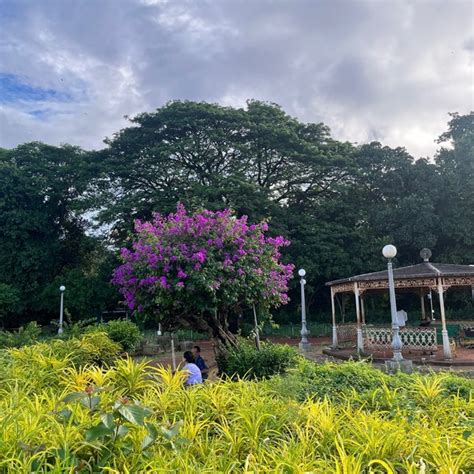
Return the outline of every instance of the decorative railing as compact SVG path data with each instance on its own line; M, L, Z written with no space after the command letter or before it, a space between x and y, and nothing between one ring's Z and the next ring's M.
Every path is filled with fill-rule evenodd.
M338 343L341 344L351 342L355 342L357 337L357 324L343 324L338 326L337 327L337 333Z
M437 350L437 339L436 328L413 328L405 327L400 329L400 337L403 345L402 350L410 350L433 351ZM392 341L392 328L388 327L363 327L364 349L369 350L390 350Z

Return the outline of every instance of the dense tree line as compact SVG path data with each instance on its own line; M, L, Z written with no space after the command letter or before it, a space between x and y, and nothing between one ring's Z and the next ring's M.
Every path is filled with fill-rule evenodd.
M384 264L380 251L384 243L393 242L399 249L398 265L418 263L421 247L431 247L434 261L470 264L474 262L474 160L473 113L463 116L452 114L445 133L439 137L440 148L434 157L416 160L403 148L390 148L375 142L358 146L333 139L325 124L305 124L289 116L277 105L251 100L244 110L205 103L172 102L157 110L130 119L130 125L105 141L106 147L99 151L87 151L68 145L57 147L35 142L0 151L0 315L5 325L16 326L27 320L49 321L57 312L59 283L68 287L67 308L73 319L94 316L118 306L119 295L110 284L112 270L117 264L117 248L126 245L135 218L149 219L154 211L165 213L175 210L178 201L191 210L233 208L238 215L248 214L250 221L268 220L273 233L283 235L293 241L284 258L307 269L310 313L316 314L328 304L324 284L329 279L380 269Z

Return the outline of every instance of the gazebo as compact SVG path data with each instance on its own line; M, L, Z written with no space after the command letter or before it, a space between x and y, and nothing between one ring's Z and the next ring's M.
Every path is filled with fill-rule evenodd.
M474 287L474 266L452 264L432 263L425 257L423 263L394 269L394 282L396 291L408 291L418 293L420 297L422 318L426 319L424 300L426 294L433 290L438 294L444 359L452 359L451 347L446 324L444 297L446 291L451 288ZM361 352L383 348L389 350L392 335L390 326L379 328L371 328L366 326L365 319L364 296L369 292L388 291L388 271L383 271L363 274L329 282L325 284L330 287L332 308L332 348L337 349L339 340L346 337L343 327L338 327L336 321L335 298L337 294L346 293L354 293L357 324L355 328L357 350ZM400 335L404 349L417 350L431 350L437 348L436 327L417 327L415 328L401 328Z

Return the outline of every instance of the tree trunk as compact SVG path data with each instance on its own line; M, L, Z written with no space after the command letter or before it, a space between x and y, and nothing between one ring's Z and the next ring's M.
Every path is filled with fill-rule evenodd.
M236 336L228 329L226 313L218 316L217 311L213 313L208 313L200 315L196 315L188 317L186 322L193 328L201 332L205 332L220 346L235 346L237 342Z
M255 332L256 346L258 351L260 351L261 348L260 343L260 339L258 323L256 310L255 305L253 305L254 323L255 328Z

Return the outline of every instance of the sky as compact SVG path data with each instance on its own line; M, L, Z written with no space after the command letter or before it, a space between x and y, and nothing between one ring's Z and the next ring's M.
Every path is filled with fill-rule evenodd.
M473 109L474 3L468 0L143 0L0 0L0 147L12 147L25 142L37 140L56 145L68 143L90 149L103 148L103 140L127 125L125 117L156 109L171 100L197 100L243 107L248 98L278 103L291 115L305 122L323 122L330 127L335 138L361 144L376 140L393 147L404 146L415 158L433 156L438 146L434 141L446 128L450 112L467 113Z

